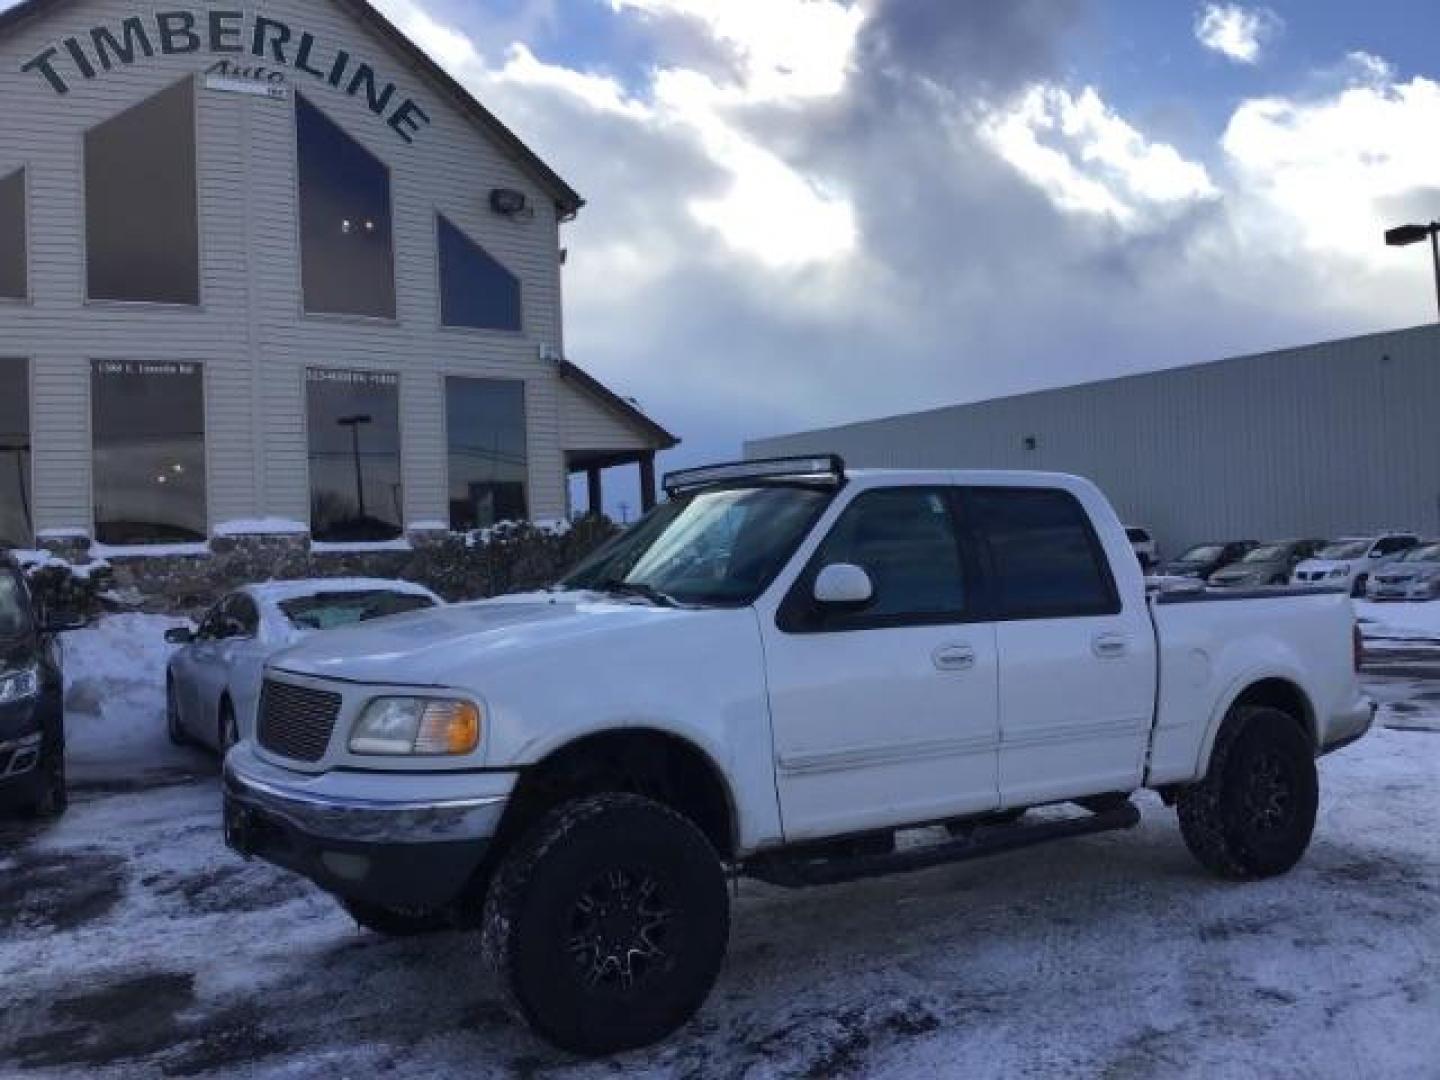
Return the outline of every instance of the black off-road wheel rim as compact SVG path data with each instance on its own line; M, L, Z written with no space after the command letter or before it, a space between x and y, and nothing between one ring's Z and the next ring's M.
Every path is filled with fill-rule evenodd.
M1253 841L1264 844L1284 836L1294 826L1297 809L1298 778L1293 765L1283 754L1267 749L1256 755L1247 774L1242 781L1240 825Z
M615 867L591 879L581 888L570 905L565 927L565 950L573 962L573 975L589 992L618 997L640 996L652 989L673 966L676 955L684 945L680 924L661 875L647 868Z

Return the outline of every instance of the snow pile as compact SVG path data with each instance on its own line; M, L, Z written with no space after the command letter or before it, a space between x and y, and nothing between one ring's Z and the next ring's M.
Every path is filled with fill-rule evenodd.
M304 535L309 533L309 527L301 522L280 518L260 518L256 519L240 519L221 523L212 530L212 535L219 538L277 535Z
M27 574L49 569L63 570L78 579L87 580L100 571L110 569L110 564L103 559L83 564L72 563L46 550L28 550L18 549L10 552Z
M1354 606L1367 640L1406 642L1440 640L1440 601L1379 603L1371 601L1356 600Z
M141 765L159 761L165 738L165 685L167 661L175 648L163 640L167 629L190 625L187 620L144 614L111 615L84 629L64 635L63 643L66 684L67 739L72 773L83 773L88 765L113 771L116 760L140 758Z

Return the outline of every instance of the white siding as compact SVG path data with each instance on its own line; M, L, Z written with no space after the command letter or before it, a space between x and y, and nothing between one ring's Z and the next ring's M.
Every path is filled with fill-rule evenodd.
M265 0L263 14L315 34L325 48L342 47L420 104L433 120L409 146L362 102L291 68L289 81L392 169L398 316L394 324L302 316L301 307L293 102L209 91L198 81L202 302L199 310L85 303L81 143L85 130L183 77L199 74L217 58L205 53L147 58L86 81L76 78L63 98L21 65L55 41L152 11L115 0L80 0L13 29L0 44L0 175L20 165L30 168L31 304L0 305L0 337L5 355L28 356L34 364L34 481L38 530L90 526L89 361L93 358L186 359L205 365L210 522L270 515L307 521L309 508L303 372L308 365L398 370L401 380L405 508L408 521L446 519L443 377L450 374L525 380L530 429L530 502L536 517L560 517L566 508L565 446L575 444L564 431L559 373L539 358L541 344L560 344L559 224L553 203L537 183L426 79L335 4L310 0ZM439 328L434 214L441 210L522 279L524 332L502 333ZM488 210L488 193L496 185L525 191L536 211L533 218L506 220ZM207 4L175 5L202 14Z
M1102 486L1127 521L1152 528L1168 553L1197 540L1321 536L1400 528L1440 533L1440 329L1427 326L782 437L751 441L745 451L752 457L823 452L840 452L854 467L1037 468L1084 474ZM1024 448L1027 436L1038 440L1034 451Z

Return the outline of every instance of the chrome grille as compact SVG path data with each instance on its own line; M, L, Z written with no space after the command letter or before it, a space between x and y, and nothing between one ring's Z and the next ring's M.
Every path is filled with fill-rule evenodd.
M342 699L337 693L266 680L262 689L258 721L258 740L261 746L274 753L299 761L311 763L318 762L325 754L340 710Z

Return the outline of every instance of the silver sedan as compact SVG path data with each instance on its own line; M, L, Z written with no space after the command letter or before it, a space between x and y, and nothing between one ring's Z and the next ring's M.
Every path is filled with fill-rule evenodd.
M167 671L167 730L176 745L195 742L222 753L252 733L265 662L275 653L316 632L443 604L433 592L410 583L373 579L338 579L269 583L246 586L221 598L202 619L197 629L177 628L166 633L167 642L179 646L170 658Z

